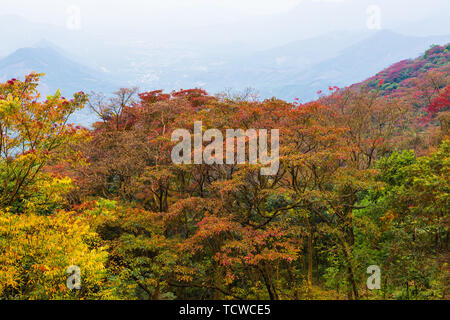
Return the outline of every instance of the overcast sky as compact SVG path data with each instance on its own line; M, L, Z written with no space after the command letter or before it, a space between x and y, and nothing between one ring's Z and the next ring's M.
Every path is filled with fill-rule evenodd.
M274 38L280 42L310 37L323 33L341 30L362 30L367 27L367 22L374 13L374 7L379 11L381 28L399 28L403 31L414 33L420 31L422 22L424 33L449 34L450 30L448 15L450 8L450 0L144 0L1 0L0 14L15 14L32 21L62 26L73 25L73 16L79 14L80 30L107 35L123 35L130 32L141 32L157 36L173 38L189 36L199 39L216 34L219 38L228 37L230 41L234 39L241 41L246 38L252 38L264 40L266 36Z

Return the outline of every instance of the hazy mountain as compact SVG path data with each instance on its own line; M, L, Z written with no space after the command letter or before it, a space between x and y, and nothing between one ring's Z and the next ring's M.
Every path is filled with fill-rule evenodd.
M291 101L297 97L304 101L315 99L317 91L336 85L341 87L362 81L398 61L417 56L434 44L444 44L450 42L450 36L419 37L402 35L391 31L367 32L337 32L309 39L296 41L269 49L249 53L245 50L240 52L238 44L227 48L207 45L189 48L182 44L158 44L153 41L132 42L122 41L109 45L101 44L97 46L89 45L89 40L83 50L78 51L64 45L63 49L46 40L42 40L32 46L19 49L8 56L0 60L0 81L21 77L32 71L47 73L42 81L41 90L44 96L60 88L65 96L77 91L101 91L108 94L122 87L138 85L142 90L163 89L167 91L174 89L201 87L213 93L229 88L239 90L250 86L259 91L262 98L274 96ZM78 118L88 122L87 116Z
M214 42L208 37L192 40L190 35L183 32L176 38L163 39L144 33L132 33L111 38L114 32L101 36L89 28L75 31L59 26L34 23L16 16L0 16L0 28L11 31L4 34L0 55L10 54L18 48L52 49L67 60L78 64L77 69L85 72L73 72L81 77L67 77L67 73L58 79L48 79L50 84L63 79L57 86L71 90L75 87L86 88L85 84L92 84L94 89L108 92L106 85L94 85L101 80L117 84L115 87L138 86L143 90L164 89L168 91L181 88L202 87L212 93L229 88L239 89L253 87L260 91L262 97L277 96L288 99L299 97L304 100L313 99L317 91L331 85L346 85L360 81L399 60L413 57L428 48L432 43L448 43L448 37L422 37L406 36L387 31L379 32L355 28L350 31L338 31L302 40L296 40L280 45L279 28L290 28L286 39L301 39L311 32L299 32L313 15L300 6L291 12L264 18L259 17L249 25L249 29L239 31L244 35L257 29L265 29L265 49L250 44L254 40L244 41L238 37L232 41L215 29L223 26L208 26L208 33L215 33ZM341 5L331 3L326 5L313 4L309 10L341 10ZM240 32L225 28L226 32L236 34ZM197 34L205 34L207 30L199 29ZM42 40L35 46L35 42L44 37L48 40ZM315 34L322 31L313 29ZM366 8L362 5L357 11Z
M165 71L166 78L159 77L166 80L162 88L184 88L196 86L202 87L211 92L216 92L227 88L241 89L247 87L252 87L258 90L263 98L274 96L290 100L297 97L304 101L315 99L317 91L327 89L330 85L345 86L361 81L396 62L408 58L413 58L427 49L433 44L441 44L446 43L450 40L450 36L417 37L401 35L391 31L377 31L357 32L339 32L309 39L294 42L267 50L255 52L251 55L229 59L223 57L214 64L207 61L193 63ZM141 84L145 87L145 81Z
M42 93L47 94L54 91L59 88L64 94L69 95L77 91L84 90L110 90L115 88L114 84L108 81L105 75L100 72L91 69L69 59L52 47L46 46L38 46L18 49L10 55L0 60L0 80L4 81L11 78L21 78L33 71L46 74L42 81L42 85L50 91Z
M185 75L176 83L181 87L187 87L194 83L199 83L210 92L216 92L229 87L237 89L248 87L262 88L260 79L269 79L277 75L281 76L292 71L298 72L312 67L319 63L338 56L342 50L374 34L372 31L360 32L343 31L323 35L308 39L295 41L284 45L265 50L255 51L248 55L229 57L219 55L215 61L204 60L188 65L192 70L179 69L180 73Z
M307 67L319 62L335 57L342 50L372 35L374 31L360 32L341 31L323 35L303 40L294 41L287 44L263 51L257 53L257 60L264 63L271 64L275 63L280 66L289 67Z
M69 97L74 93L80 91L90 92L91 90L96 91L111 92L117 89L118 85L108 79L106 74L89 68L71 60L64 55L64 51L46 41L41 41L34 47L30 47L18 49L10 55L0 60L0 83L12 78L22 78L33 71L45 74L40 83L39 89L43 97L55 93L59 88L64 96ZM89 121L89 116L86 112L75 115L77 116L72 119L76 122L84 122Z

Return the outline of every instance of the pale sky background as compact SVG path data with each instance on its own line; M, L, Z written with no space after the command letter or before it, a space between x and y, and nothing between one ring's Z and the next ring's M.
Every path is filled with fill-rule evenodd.
M367 9L371 4L380 7L383 28L401 28L404 32L417 33L421 29L417 27L425 20L429 20L422 33L450 33L450 25L448 17L450 10L450 0L144 0L1 0L0 14L15 14L35 22L65 26L71 14L70 7L74 6L80 10L81 30L109 36L124 36L139 33L149 34L160 37L176 38L191 37L198 39L213 33L219 37L239 40L255 38L263 41L266 33L281 42L310 37L323 33L342 30L359 30L365 28L367 17Z

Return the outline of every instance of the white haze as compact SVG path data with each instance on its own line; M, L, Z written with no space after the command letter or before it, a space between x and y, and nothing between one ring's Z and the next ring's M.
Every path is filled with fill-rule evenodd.
M427 35L446 34L450 28L450 21L447 16L450 11L450 1L446 0L144 0L1 0L0 15L5 14L19 15L30 21L65 27L70 15L69 8L74 6L80 9L81 17L81 31L91 34L97 34L111 41L138 40L145 41L152 39L162 42L180 41L202 43L242 43L255 47L266 48L335 31L346 30L360 31L365 29L368 16L366 10L371 4L380 7L383 28L396 30L415 35Z

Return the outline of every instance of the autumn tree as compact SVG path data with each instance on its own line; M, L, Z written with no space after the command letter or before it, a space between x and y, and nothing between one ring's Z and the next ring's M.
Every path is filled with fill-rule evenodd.
M59 162L73 160L77 158L70 147L84 135L83 130L74 127L68 123L70 115L75 111L81 108L86 101L86 96L82 92L75 94L73 99L68 100L61 96L59 90L55 95L47 97L45 101L39 103L40 97L37 88L40 74L30 74L22 81L14 79L0 85L0 208L15 206L20 206L21 200L39 177L44 167L50 163L55 164Z

